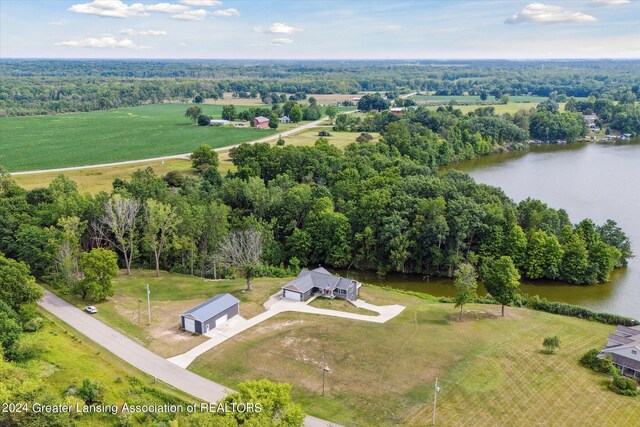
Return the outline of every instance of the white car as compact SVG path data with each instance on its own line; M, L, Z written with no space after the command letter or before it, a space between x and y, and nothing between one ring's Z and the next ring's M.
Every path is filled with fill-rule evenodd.
M93 306L87 306L83 309L90 314L93 314L97 313L97 308Z

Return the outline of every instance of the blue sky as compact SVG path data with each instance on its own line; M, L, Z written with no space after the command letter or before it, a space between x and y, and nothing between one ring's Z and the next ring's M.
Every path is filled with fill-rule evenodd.
M0 57L102 58L357 59L583 58L640 58L640 0L576 0L566 1L474 0L370 1L360 0L236 1L198 0L90 0L62 1L0 0Z

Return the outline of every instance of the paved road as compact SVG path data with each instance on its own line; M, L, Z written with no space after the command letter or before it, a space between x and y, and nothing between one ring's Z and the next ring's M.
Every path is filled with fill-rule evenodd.
M158 157L110 163L97 164L62 168L16 172L9 173L12 175L20 175L35 174L57 172L62 172L76 170L115 166L141 163L153 161L157 161L173 159L188 158L191 153L180 154ZM292 135L317 126L328 119L328 117L322 117L321 119L303 125L278 134L268 136L263 138L248 142L247 143L252 144L272 141L277 139L281 136L287 136ZM235 147L239 147L240 143L235 145L220 147L213 150L215 151L225 151Z
M206 402L215 402L221 399L229 392L233 391L221 385L197 375L166 360L103 323L51 293L45 290L45 296L38 304L44 309L65 322L73 328L125 361L142 371L196 398ZM306 417L304 426L309 427L325 427L338 425L313 417Z

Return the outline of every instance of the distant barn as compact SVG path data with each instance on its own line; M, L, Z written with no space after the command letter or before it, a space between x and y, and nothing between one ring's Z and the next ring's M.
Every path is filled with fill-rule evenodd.
M258 116L253 119L253 126L256 128L264 128L268 127L269 121L269 119L263 116Z

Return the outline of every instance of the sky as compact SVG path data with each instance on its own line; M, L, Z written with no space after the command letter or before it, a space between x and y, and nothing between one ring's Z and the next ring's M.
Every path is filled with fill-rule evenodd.
M0 58L138 58L257 59L467 59L640 58L640 0L572 0L568 1L472 0L371 1L363 0L232 1L204 0L46 0L0 0Z

